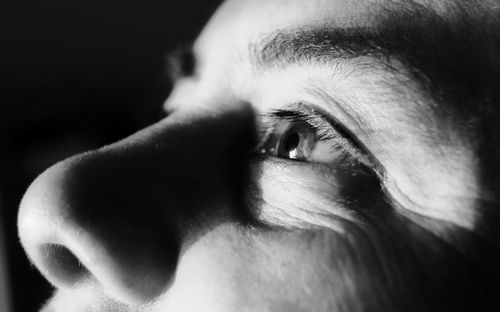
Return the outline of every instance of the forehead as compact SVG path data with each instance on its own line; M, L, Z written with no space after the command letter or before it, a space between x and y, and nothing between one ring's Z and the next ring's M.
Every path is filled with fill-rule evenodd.
M270 28L280 28L285 27L290 24L298 25L302 25L314 23L332 23L336 26L341 26L352 22L353 18L358 19L363 16L358 22L363 23L363 20L368 21L368 14L369 10L373 10L377 8L369 2L334 0L314 0L308 1L286 0L270 0L272 1L260 0L251 1L245 0L229 0L224 3L214 17L217 21L214 26L218 23L224 23L230 21L235 27L236 32L252 30L258 32Z
M362 1L356 0L252 0L227 0L222 4L205 29L199 44L216 41L229 41L234 45L243 44L253 37L257 37L276 29L285 29L291 26L295 27L321 25L336 28L359 27L369 27L375 24L388 9L397 10L406 10L412 7L417 8L421 6L420 0L405 1L383 0L377 1L369 0ZM425 1L425 6L430 7L438 13L445 15L447 10L445 6L448 1ZM222 37L222 33L227 37Z
M224 2L206 26L196 43L195 47L205 53L209 52L211 47L225 46L240 51L245 51L249 42L258 40L276 30L286 29L292 27L297 27L317 25L328 25L334 27L346 27L350 25L366 26L370 24L370 11L377 8L367 2L360 6L359 1L329 0L311 0L307 1L293 0L230 0Z
M361 26L369 26L372 22L373 12L379 7L366 1L324 0L228 0L223 3L211 18L194 44L193 49L196 55L197 71L202 77L204 89L211 93L214 90L222 90L226 89L238 92L259 88L251 84L254 77L252 62L251 45L264 41L276 32L291 29L299 29L303 27L326 26L334 28L347 28L352 25ZM197 91L197 96L202 96L202 89L198 84ZM245 93L236 96L247 97Z

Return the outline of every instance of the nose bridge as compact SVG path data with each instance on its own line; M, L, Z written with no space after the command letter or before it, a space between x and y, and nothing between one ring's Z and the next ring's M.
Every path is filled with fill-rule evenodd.
M21 203L18 222L21 241L31 259L46 278L58 287L71 287L88 280L96 281L118 300L135 303L153 298L162 292L172 280L180 247L186 240L186 235L193 233L192 223L208 227L213 222L238 217L231 208L240 191L238 177L244 177L239 160L242 153L253 145L253 117L248 110L217 115L190 117L176 114L125 139L100 149L68 159L47 170L30 186Z

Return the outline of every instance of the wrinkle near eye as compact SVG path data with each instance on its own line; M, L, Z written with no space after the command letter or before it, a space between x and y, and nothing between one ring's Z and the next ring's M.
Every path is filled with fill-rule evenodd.
M313 103L324 109L337 118L354 133L378 161L380 174L384 179L383 184L390 198L394 199L394 206L469 229L475 229L477 220L481 218L476 207L476 199L481 196L477 176L478 170L473 148L469 142L463 140L455 130L455 125L444 122L434 115L432 107L438 105L410 81L406 84L395 86L384 82L393 76L398 81L397 77L380 69L365 73L361 70L353 75L346 75L346 71L353 67L346 63L337 66L328 72L324 69L295 67L265 76L260 90L263 94L260 103L265 107L266 103L285 103L300 100Z
M323 165L304 163L298 163L290 164L278 159L268 159L259 164L261 168L261 174L258 180L258 184L260 189L261 205L258 209L258 219L267 224L287 228L303 228L326 227L343 234L343 223L348 222L352 223L360 222L360 206L356 198L363 196L369 197L366 189L362 193L357 193L360 184L364 183L366 177L354 174L345 168L334 168ZM369 188L378 188L374 184ZM377 209L373 203L373 210ZM376 189L372 193L378 193Z

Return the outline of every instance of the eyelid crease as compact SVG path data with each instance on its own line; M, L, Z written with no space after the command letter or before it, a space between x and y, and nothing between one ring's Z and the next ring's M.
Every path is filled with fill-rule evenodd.
M325 124L325 120L320 116L308 114L298 110L276 110L268 114L269 117L275 117L280 118L294 122L302 122L306 124L310 129L315 131L316 135L316 139L319 141L324 141L332 139L339 137L336 132L329 124Z

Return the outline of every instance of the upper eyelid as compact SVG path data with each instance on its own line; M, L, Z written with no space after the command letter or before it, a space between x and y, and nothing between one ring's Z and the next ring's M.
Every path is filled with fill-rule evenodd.
M359 140L357 140L354 134L350 131L338 120L333 116L315 105L307 103L307 104L300 102L285 109L278 109L268 114L271 116L278 117L297 116L304 121L310 123L314 122L314 124L326 123L336 132L342 137L346 139L352 143L355 148L359 149L364 150L359 144Z
M346 139L353 148L363 155L363 159L360 159L363 163L374 170L381 178L385 176L385 171L383 167L376 157L372 154L365 144L358 139L356 135L341 122L329 113L326 112L322 109L313 104L299 102L282 109L278 109L264 115L268 117L280 118L288 112L310 115L319 119L328 124L340 136Z
M323 113L319 113L307 105L299 102L292 105L284 109L276 109L270 112L260 115L260 120L266 121L261 124L267 124L263 127L257 127L262 130L259 136L261 138L255 149L257 152L263 146L265 146L269 139L273 134L275 130L278 119L285 119L294 122L305 122L317 131L319 131L325 124L334 132L338 132L337 129ZM351 143L349 137L344 137L342 133L338 135L344 138Z
M383 172L383 168L378 160L371 152L361 140L343 123L336 118L331 114L326 112L320 108L314 105L311 107L306 108L313 114L321 118L331 126L339 135L347 140L352 146L356 151L360 152L363 156L364 160L359 159L366 165L376 171L379 175Z

